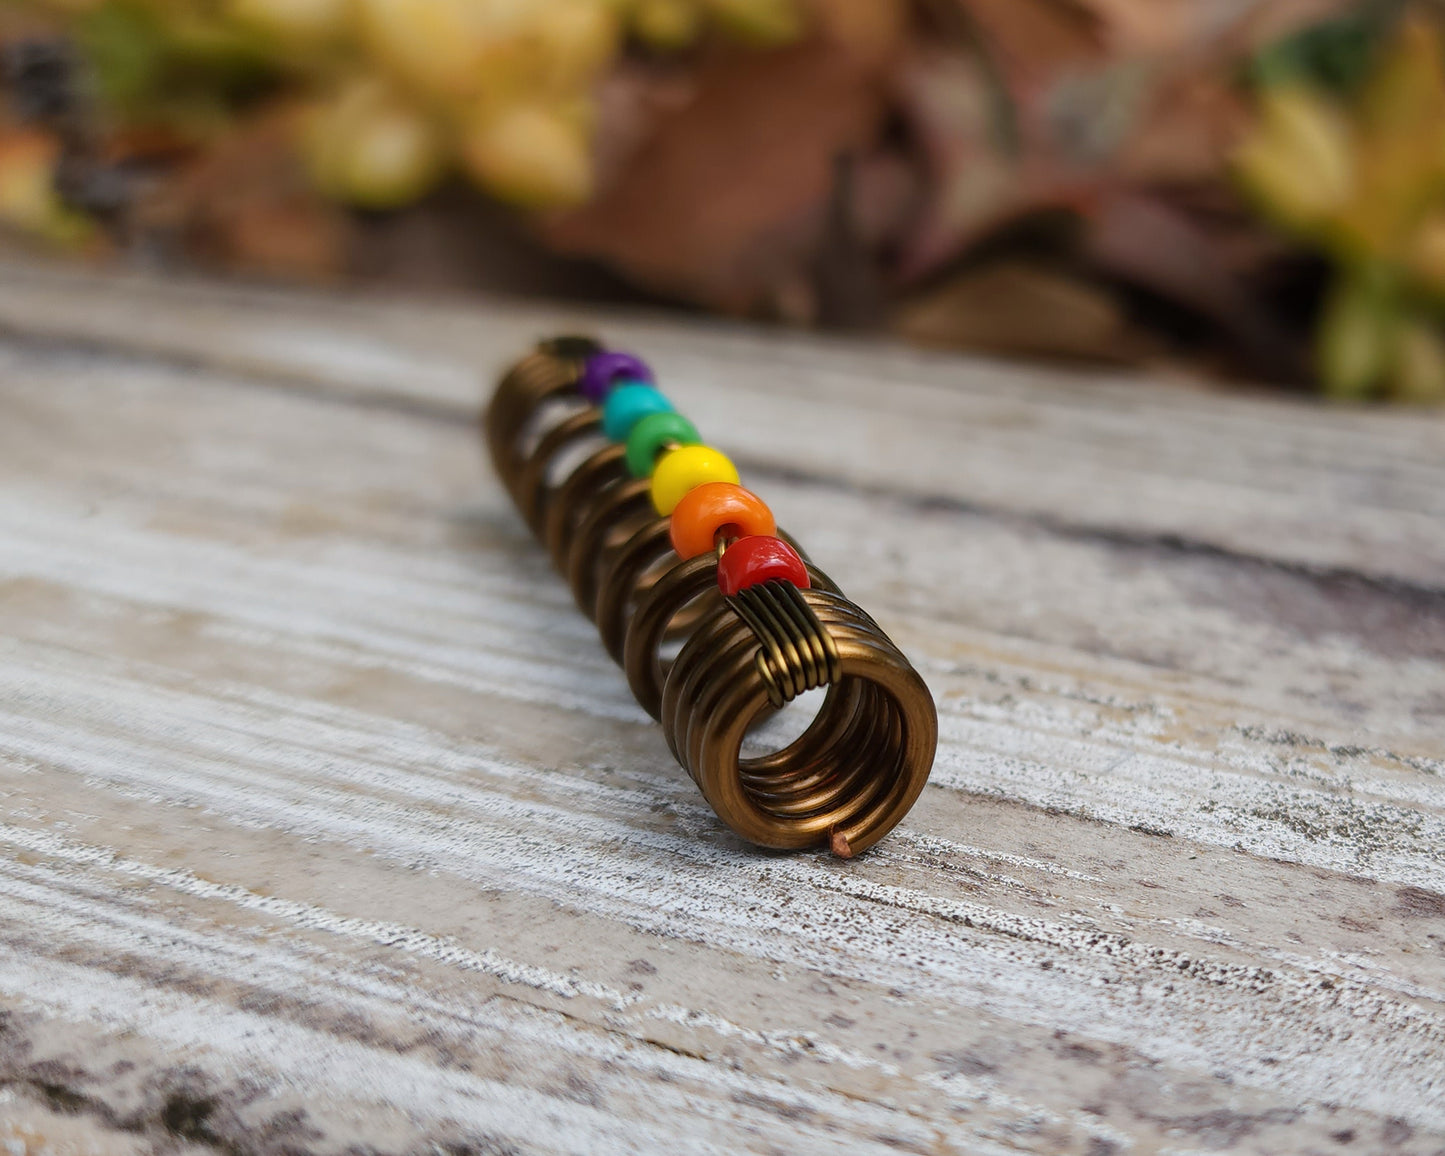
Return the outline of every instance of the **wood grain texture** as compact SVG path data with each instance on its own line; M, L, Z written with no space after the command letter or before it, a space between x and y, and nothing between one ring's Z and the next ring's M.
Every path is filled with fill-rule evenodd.
M1445 421L1415 413L1342 411L620 315L587 325L651 355L682 408L732 450L786 524L916 661L939 701L942 744L931 784L903 827L860 860L752 852L717 825L489 476L473 425L492 372L537 335L581 323L547 306L396 302L1 269L0 310L0 1142L50 1134L76 1151L696 1152L1436 1152L1445 1132Z

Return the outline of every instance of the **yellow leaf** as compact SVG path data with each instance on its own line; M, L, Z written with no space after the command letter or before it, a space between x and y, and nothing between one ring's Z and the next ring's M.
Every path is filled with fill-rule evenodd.
M1349 199L1355 184L1349 128L1337 107L1321 95L1304 87L1282 87L1268 91L1261 100L1261 120L1233 158L1236 174L1269 214L1284 225L1302 230L1317 225Z
M361 80L351 85L314 113L302 141L312 175L320 191L343 201L377 209L398 207L415 201L435 184L444 167L444 153L438 130L428 117L377 80Z
M480 185L498 197L528 208L553 208L584 203L592 194L593 178L588 139L573 115L539 105L519 104L497 111L485 110L465 132L460 148L466 170Z
M274 37L283 44L306 47L338 37L345 30L352 0L230 0L229 13L238 21Z
M1381 285L1367 275L1340 279L1333 290L1320 323L1317 348L1318 371L1326 394L1338 400L1361 399L1370 396L1378 386L1390 363L1393 343L1393 322L1387 297Z
M1436 326L1420 319L1403 325L1398 336L1394 363L1390 377L1390 393L1398 400L1410 403L1427 404L1445 401L1445 345Z
M67 207L60 199L54 188L55 169L59 156L59 145L52 136L36 130L21 130L0 136L0 220L12 227L53 244L68 248L81 245L91 237L93 229L89 219Z

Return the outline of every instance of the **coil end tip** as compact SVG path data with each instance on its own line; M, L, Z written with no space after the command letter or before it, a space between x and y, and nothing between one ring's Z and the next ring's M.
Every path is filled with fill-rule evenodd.
M845 834L841 830L835 829L831 832L830 843L830 849L835 856L845 859L853 857L854 852Z

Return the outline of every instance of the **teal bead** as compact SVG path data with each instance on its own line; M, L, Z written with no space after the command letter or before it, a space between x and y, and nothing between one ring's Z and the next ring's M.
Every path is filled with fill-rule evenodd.
M626 462L631 475L641 478L650 476L662 447L670 443L678 445L695 445L701 443L701 437L692 423L684 416L675 412L659 412L646 415L634 425L626 441Z
M636 424L648 415L673 412L674 408L671 402L651 385L636 381L622 381L615 386L608 395L603 407L602 426L604 434L613 441L625 442Z

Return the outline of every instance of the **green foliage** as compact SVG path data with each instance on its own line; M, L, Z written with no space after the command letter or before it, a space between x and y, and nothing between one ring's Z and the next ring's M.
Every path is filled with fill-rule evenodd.
M1398 0L1375 0L1341 17L1314 25L1270 45L1256 55L1249 63L1247 72L1250 82L1262 88L1303 84L1343 94L1355 91L1369 75L1381 46L1397 19L1401 5Z
M176 19L143 0L107 0L77 17L72 33L94 76L101 95L110 107L125 115L183 119L198 112L219 110L265 92L277 75L260 40L242 29L212 21Z

